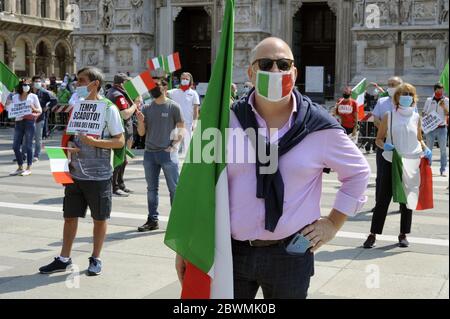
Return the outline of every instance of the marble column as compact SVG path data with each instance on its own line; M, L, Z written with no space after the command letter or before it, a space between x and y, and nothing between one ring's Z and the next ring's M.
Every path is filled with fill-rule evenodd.
M343 61L350 61L351 54L352 36L351 32L352 22L352 2L349 0L342 0L336 7L331 6L337 17L336 24L337 28L336 41L335 83L335 96L345 84L349 84L351 73L351 67L350 63L346 63ZM328 4L332 3L330 0Z
M9 61L10 65L9 66L12 72L15 73L15 58L17 57L15 48L12 48L11 51L11 55Z
M36 73L36 53L37 52L33 51L29 59L30 59L30 73L33 77Z

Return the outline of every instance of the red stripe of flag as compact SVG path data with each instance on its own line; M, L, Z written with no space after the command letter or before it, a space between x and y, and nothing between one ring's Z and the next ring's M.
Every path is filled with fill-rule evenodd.
M362 120L365 116L364 105L360 105L358 109L358 115L359 121L363 121Z
M150 59L149 58L148 63L149 68L151 71L156 70L155 65L153 63L152 59Z
M69 172L52 172L54 179L57 182L55 183L64 184L72 184L73 182L73 180Z
M4 110L4 107L2 103L0 101L0 112L1 114Z
M176 70L180 70L182 68L181 63L180 57L178 52L177 52L173 54L174 63L175 67Z
M140 77L146 86L148 90L151 90L156 87L156 84L152 78L151 73L147 71L140 74Z
M417 205L416 210L425 210L434 208L433 187L432 170L428 160L422 157L420 165L420 179L419 196Z
M211 278L206 274L191 263L187 262L184 279L183 280L183 285L181 299L210 299L211 295Z
M287 75L283 75L282 80L282 97L283 97L287 96L292 89L293 85L292 80L292 78L290 74L285 74Z

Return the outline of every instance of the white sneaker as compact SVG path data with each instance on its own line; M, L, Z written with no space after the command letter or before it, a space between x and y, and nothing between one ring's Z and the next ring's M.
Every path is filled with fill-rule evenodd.
M40 160L36 157L34 157L33 160L34 163L39 161Z
M19 175L23 176L27 176L31 175L31 170L25 170Z
M9 174L9 176L16 176L20 175L25 171L22 169L18 169L14 171Z

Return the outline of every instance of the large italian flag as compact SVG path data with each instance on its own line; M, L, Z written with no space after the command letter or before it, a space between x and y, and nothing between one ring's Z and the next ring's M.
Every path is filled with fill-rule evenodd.
M358 113L359 121L363 120L365 116L364 107L365 99L365 95L367 86L367 82L365 77L364 79L355 86L352 90L352 99L353 99L357 102L358 106Z
M427 159L423 158L404 158L395 150L393 151L392 168L392 176L393 198L394 202L406 204L409 209L416 210L424 210L433 208L433 185L431 168Z
M187 157L188 161L184 163L180 177L169 220L164 243L187 261L187 266L182 287L182 299L226 299L233 298L233 278L228 190L226 159L226 130L229 126L231 86L232 80L234 37L234 0L227 0L221 35L221 43L206 96L202 105L201 130L196 130ZM200 155L205 148L210 149L213 145L219 157L212 163L205 161ZM221 131L221 136L205 140L200 138L204 131L213 128ZM198 158L198 162L193 161Z
M4 110L4 109L8 95L12 92L19 82L19 80L17 76L1 61L0 62L0 112L1 114Z

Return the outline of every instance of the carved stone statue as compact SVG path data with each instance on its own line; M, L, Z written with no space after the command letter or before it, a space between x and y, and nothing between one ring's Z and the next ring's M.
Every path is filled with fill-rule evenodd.
M390 21L393 25L394 24L398 23L399 14L398 11L399 7L398 6L398 0L390 0L389 3L389 15Z
M354 25L361 26L363 25L363 18L362 5L362 1L357 1L359 2L354 3L353 11Z
M401 2L400 13L400 23L403 24L410 24L411 22L412 0L404 0Z
M108 31L113 29L114 21L114 5L113 0L102 0L104 1L100 2L101 6L101 10L102 16L101 25L103 29Z
M143 23L143 7L142 9L143 4L143 0L131 0L131 4L133 9L133 18L134 28L139 30L142 29Z
M441 0L440 2L440 6L439 23L441 24L445 22L448 22L449 6L449 0Z

